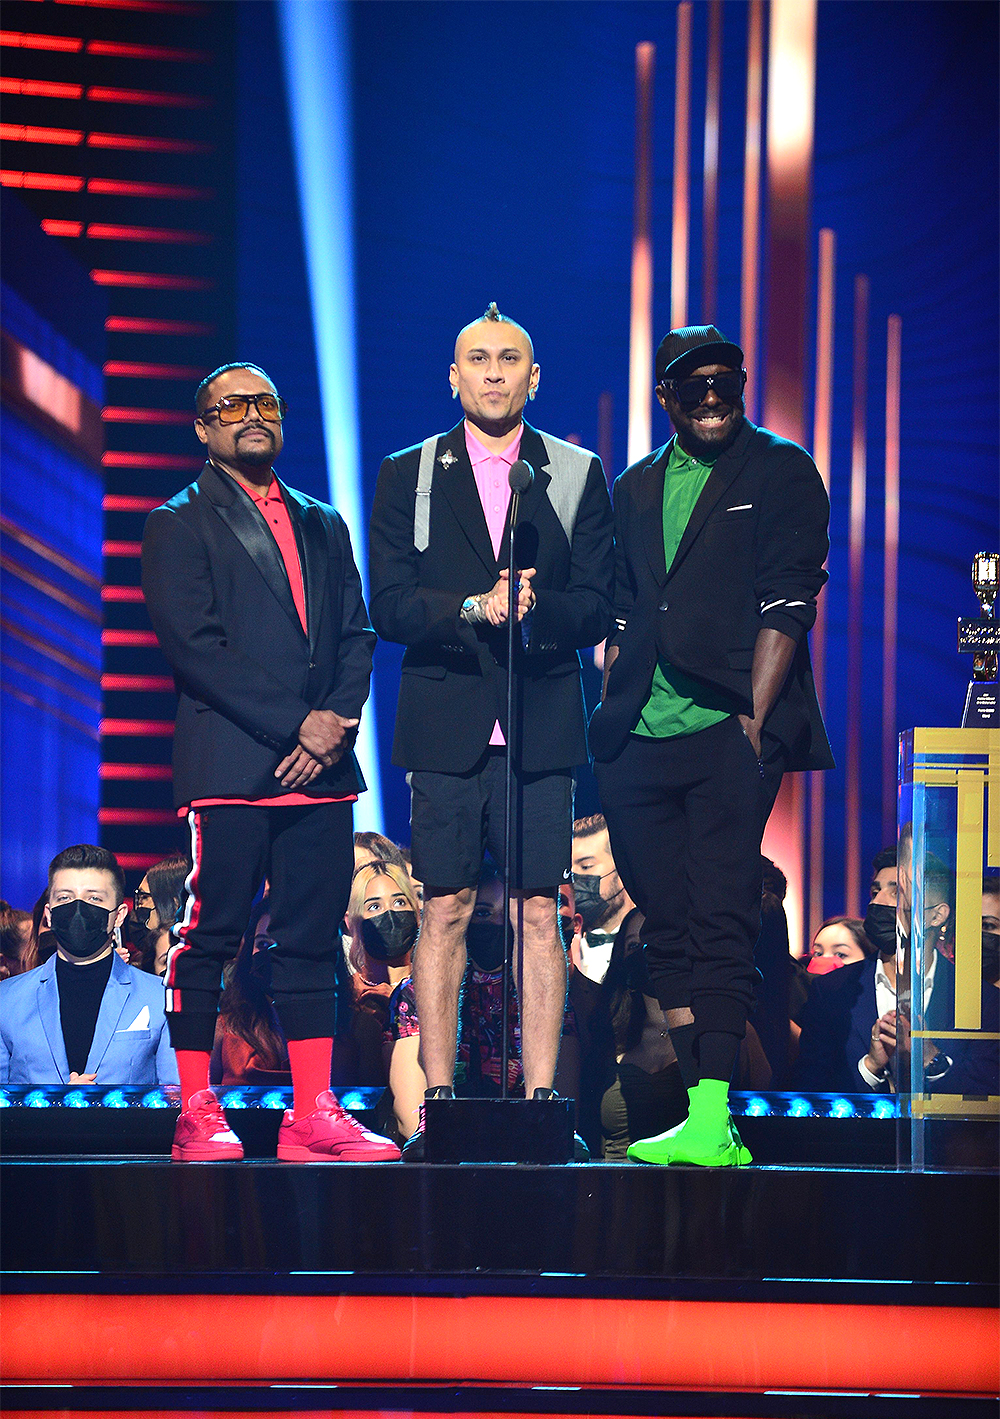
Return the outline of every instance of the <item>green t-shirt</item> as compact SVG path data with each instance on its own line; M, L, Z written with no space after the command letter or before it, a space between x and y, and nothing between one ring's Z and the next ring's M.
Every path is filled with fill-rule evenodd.
M692 734L733 714L732 705L723 694L696 680L661 658L655 669L649 698L641 713L634 732L645 737L664 738ZM669 571L694 507L712 470L712 464L703 462L685 452L675 438L666 466L662 509L665 564Z

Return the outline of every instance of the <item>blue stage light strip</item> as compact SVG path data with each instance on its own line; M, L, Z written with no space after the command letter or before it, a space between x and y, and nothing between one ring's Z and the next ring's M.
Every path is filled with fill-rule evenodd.
M759 1117L892 1119L898 1116L898 1098L885 1095L861 1095L730 1092L731 1111L735 1117ZM6 1086L0 1087L0 1107L129 1108L178 1108L180 1090L175 1086L152 1088L136 1086ZM263 1086L240 1086L217 1090L224 1108L277 1110L292 1107L292 1089ZM343 1107L354 1114L375 1108L383 1092L380 1087L347 1087L335 1090Z
M353 195L349 6L341 0L306 5L298 0L278 0L277 14L284 64L315 340L331 500L346 520L363 580L366 566L366 522L362 496L356 356L353 232ZM355 809L356 828L381 831L383 824L374 688L360 726L357 749L369 786Z

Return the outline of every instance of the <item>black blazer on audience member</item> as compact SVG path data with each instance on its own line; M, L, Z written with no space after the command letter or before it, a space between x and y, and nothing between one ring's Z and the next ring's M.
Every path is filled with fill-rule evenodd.
M148 516L143 540L142 583L149 614L164 654L174 670L179 694L173 765L175 802L181 806L196 798L233 797L255 800L283 792L273 773L279 761L296 746L298 728L312 708L332 710L346 718L358 718L368 695L375 635L370 627L346 525L335 509L280 484L296 537L305 590L308 636L303 632L278 544L249 496L235 480L207 462L198 479ZM366 787L352 751L301 791L314 797L347 796Z
M866 1057L871 1043L872 1028L879 1015L875 990L875 980L878 958L872 957L837 968L824 976L809 976L809 994L802 1012L798 1060L793 1073L793 1087L806 1092L831 1092L864 1093L871 1088L858 1069L858 1062Z
M505 688L506 630L468 626L458 615L465 597L491 590L508 558L509 529L505 532L499 558L495 556L467 450L463 422L437 440L430 503L428 547L420 553L413 543L420 444L385 458L378 476L369 535L372 621L381 638L405 644L392 761L405 769L460 773L470 770L485 750L497 718L507 733ZM525 422L519 453L536 470L533 482L521 498L515 542L516 566L536 568L529 641L524 654L516 640L521 706L520 762L530 772L568 768L586 761L587 745L579 650L600 643L610 627L613 559L611 506L600 458L574 446L561 445L565 474L552 467L542 435Z
M616 556L614 644L619 650L610 670L603 702L591 718L590 743L596 759L608 762L620 753L648 698L658 657L731 697L734 713L752 713L751 669L757 633L764 627L772 627L798 642L791 669L766 722L766 730L786 747L788 770L833 768L833 761L815 691L806 636L815 619L817 595L828 578L823 566L828 550L829 500L814 462L802 448L746 421L732 446L717 459L692 512L668 574L665 563L662 511L665 471L673 441L633 464L614 483Z

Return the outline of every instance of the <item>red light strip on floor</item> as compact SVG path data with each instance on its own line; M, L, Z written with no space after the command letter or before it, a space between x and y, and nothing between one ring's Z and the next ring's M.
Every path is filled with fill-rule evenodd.
M90 223L85 231L87 239L133 241L169 244L206 245L213 241L212 234L196 231L136 226L120 224L98 223Z
M991 1308L973 1307L651 1300L617 1298L371 1295L133 1295L128 1298L130 1332L144 1337L142 1346L122 1345L122 1297L115 1295L6 1295L2 1350L5 1383L294 1383L305 1374L311 1382L434 1381L450 1374L471 1383L734 1389L805 1389L996 1394L999 1317ZM378 1334L379 1345L358 1346L357 1336ZM219 1344L219 1317L226 1314L225 1345ZM900 1343L885 1345L887 1333Z
M158 289L189 290L208 290L214 287L214 281L208 279L185 276L166 275L161 273L138 272L104 269L91 269L90 276L92 281L100 286Z
M6 141L50 144L70 146L79 145L84 141L84 131L40 126L0 123L0 138Z
M154 497L130 495L105 494L101 503L105 512L147 512L160 505L162 500Z
M142 630L128 630L105 628L101 635L102 644L113 646L138 647L156 647L158 642L154 632Z
M191 336L213 336L216 329L214 324L152 318L111 316L105 320L105 329L110 332L172 334Z
M147 59L175 62L207 63L212 61L213 55L206 51L174 48L162 46L95 40L90 40L86 46L87 53L100 56Z
M213 106L214 101L211 97L191 94L176 94L168 92L137 90L106 86L89 86L86 92L86 98L93 102L118 103L158 107L175 107L191 109L207 108ZM67 97L79 97L79 95L63 95Z
M212 200L215 195L214 189L148 182L90 178L87 182L87 190L95 194L104 195L142 196L175 200Z
M193 3L189 0L55 0L56 4L70 5L88 8L118 9L201 17L207 15L207 8L203 5Z
M132 603L141 603L144 599L141 586L122 586L106 585L102 588L101 595L102 601L107 602Z
M83 96L83 86L79 84L39 80L25 79L15 77L1 76L0 81L0 92L17 95L80 100Z
M100 765L100 778L110 780L143 781L169 781L172 776L171 766L167 764L149 764L111 763L105 762Z
M193 422L193 414L186 411L123 407L119 406L107 406L102 410L101 419L107 423L123 423L153 425L184 425Z
M203 466L204 459L190 456L107 451L102 456L102 466L122 468L141 467L180 471L199 471Z
M102 690L112 691L148 692L152 693L171 692L176 688L173 677L167 676L113 674L105 674L100 677Z
M98 813L99 824L108 825L159 825L177 822L177 814L171 810L114 808L99 808Z
M83 39L79 38L11 31L0 31L0 47L9 47L33 50L40 50L62 52L80 52L83 48Z
M83 229L83 222L55 219L44 219L40 224L43 231L47 234L68 237L81 237Z
M141 542L137 541L113 540L105 540L102 544L102 552L105 557L139 557L141 553Z
M138 135L110 133L94 131L87 134L86 143L88 147L107 149L122 149L126 150L200 154L208 154L215 151L215 144L190 140L157 138Z
M209 371L199 367L141 362L114 360L105 362L103 369L105 376L113 377L188 380L200 380Z
M145 871L162 860L162 854L130 853L116 852L115 855L121 868L125 870L138 870ZM260 1419L260 1416L255 1416L255 1419Z
M83 190L85 180L79 176L33 172L22 172L10 170L0 170L0 186L36 190L48 190L77 192Z
M114 718L100 720L100 732L102 736L168 737L173 735L175 723L171 720L149 720Z

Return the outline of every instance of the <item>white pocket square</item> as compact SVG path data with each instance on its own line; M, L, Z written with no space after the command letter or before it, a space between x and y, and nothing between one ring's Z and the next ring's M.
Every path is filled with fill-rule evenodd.
M148 1005L144 1005L131 1024L127 1028L128 1031L133 1031L148 1030L150 1022L150 1014Z

